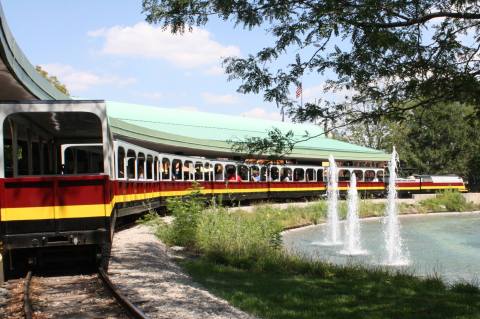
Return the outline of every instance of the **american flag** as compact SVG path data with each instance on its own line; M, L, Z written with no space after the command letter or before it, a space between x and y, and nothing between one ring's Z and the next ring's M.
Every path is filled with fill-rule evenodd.
M302 84L300 84L297 86L296 93L296 98L299 98L302 94Z

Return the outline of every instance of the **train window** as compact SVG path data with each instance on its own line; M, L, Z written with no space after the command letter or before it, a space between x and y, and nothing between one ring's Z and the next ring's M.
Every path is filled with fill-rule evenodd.
M287 167L282 167L280 171L281 177L281 181L286 182L291 182L293 180L292 175L292 169Z
M195 180L202 181L203 181L203 174L204 170L203 163L199 162L196 162L195 165L195 170L194 177L195 175Z
M250 169L250 180L253 182L259 182L260 180L260 170L258 166L251 166Z
M381 171L377 171L377 180L381 182L385 181L384 180L384 174L383 170L379 170Z
M10 114L2 121L3 127L3 161L5 177L14 177L22 175L94 173L104 173L104 164L107 159L103 157L102 136L102 122L97 115L87 112L40 112L30 111ZM87 148L86 143L101 145L95 148ZM62 145L62 141L68 141L71 149Z
M305 179L305 172L303 168L295 168L294 171L293 178L294 176L294 181L304 181Z
M229 164L227 165L225 165L225 176L226 180L235 182L237 181L241 181L240 177L237 174L237 170L235 165Z
M216 181L223 181L224 179L224 168L222 164L218 163L216 164L215 164L214 168L215 176L214 174L215 180Z
M351 171L343 169L345 170L339 170L338 173L338 181L349 181L350 179L350 172Z
M136 155L135 151L131 150L128 150L127 153L127 160L128 158L127 165L127 177L130 179L135 179L136 177Z
M118 149L117 162L117 178L121 178L121 179L125 178L125 151L123 147L119 147Z
M173 160L172 161L172 179L181 181L183 176L182 175L183 165L181 160L175 159Z
M357 181L363 181L363 176L364 174L362 170L354 170L354 172L356 176Z
M318 169L317 172L317 182L323 182L324 180L324 170L322 169Z
M270 172L270 180L273 181L280 181L280 178L279 171L278 167L271 167Z
M264 166L260 168L260 181L264 182L268 180L268 171L267 167L264 167Z
M183 175L183 179L186 181L195 179L194 178L194 166L192 161L186 161L184 162Z
M375 177L376 177L375 171L371 170L367 170L365 171L364 180L367 182L375 181Z
M211 164L207 162L206 164L205 162L204 169L204 180L206 181L210 181L211 179L212 171L211 167L213 166Z
M313 168L310 168L306 169L306 178L307 182L314 182L316 181L315 177L316 178L315 170Z
M158 168L159 164L158 157L155 157L154 160L154 179L156 182L159 178L158 177Z
M162 158L161 175L161 179L164 180L170 180L170 160L167 158Z
M145 179L145 157L144 153L140 152L139 154L138 152L137 165L137 179L141 180L144 179Z
M237 168L238 175L241 181L249 181L249 170L247 166L245 165L238 165Z
M147 155L146 172L146 179L151 180L153 179L153 156L149 155Z

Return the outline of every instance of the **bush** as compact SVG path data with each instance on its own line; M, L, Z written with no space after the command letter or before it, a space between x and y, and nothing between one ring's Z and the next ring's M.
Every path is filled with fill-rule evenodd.
M197 247L209 258L215 261L223 262L239 266L249 266L253 265L262 257L274 254L281 246L281 239L280 232L283 230L281 224L262 214L242 215L235 213L231 213L224 209L219 209L206 211L201 217L198 224L197 233Z
M435 198L429 198L420 202L421 206L426 208L429 211L435 211L439 212L442 211L456 211L460 212L465 211L472 209L471 203L468 203L463 195L457 191L445 190L445 191L438 193Z
M187 196L181 198L177 197L171 198L167 200L167 209L171 212L174 217L172 225L160 227L156 234L170 245L177 245L192 248L195 246L197 230L198 224L203 211L205 208L205 204L204 200L201 196L198 185L192 184L193 192Z

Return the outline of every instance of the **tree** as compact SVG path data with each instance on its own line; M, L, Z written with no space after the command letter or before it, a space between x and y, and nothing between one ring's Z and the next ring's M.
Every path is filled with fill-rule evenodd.
M480 136L480 122L471 116L475 111L473 107L455 103L437 105L426 111L419 109L414 111L413 120L404 122L398 131L392 131L391 139L397 146L398 151L407 167L412 169L414 173L427 174L457 174L467 178L474 184L480 175L477 168L479 163L478 154L480 147L478 140Z
M460 102L474 106L480 112L480 7L477 1L459 0L275 0L238 1L174 0L143 0L143 7L147 21L170 27L173 33L180 33L195 25L205 25L213 15L248 29L263 28L272 35L275 43L245 58L231 57L225 59L224 64L229 78L242 80L238 91L244 93L263 93L264 99L288 108L296 120L303 121L318 118L329 120L347 116L350 122L371 121L386 117L396 120L404 119L412 114L409 110L420 108L426 109L438 103ZM289 98L289 90L295 85L299 85L304 75L308 73L328 74L331 70L335 75L326 82L326 90L350 90L354 95L342 102L328 101L300 106ZM290 64L275 70L277 61L293 49L299 52ZM373 105L368 111L363 111L358 105ZM409 108L403 107L406 100L411 102Z
M46 79L61 92L68 96L70 95L68 90L65 84L61 83L56 76L50 76L47 71L43 70L41 66L36 66L36 71Z

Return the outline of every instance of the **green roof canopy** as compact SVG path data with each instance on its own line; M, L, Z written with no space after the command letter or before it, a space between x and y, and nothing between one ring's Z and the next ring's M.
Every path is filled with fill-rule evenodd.
M231 145L226 141L233 140L241 140L247 137L257 136L261 137L266 136L268 129L277 128L284 132L293 131L295 137L299 139L305 136L306 132L311 136L316 137L297 144L289 157L309 159L326 159L331 153L336 159L351 160L364 160L381 161L388 160L389 155L381 151L352 144L324 137L322 129L318 125L308 124L298 124L209 113L122 103L112 102L106 102L107 108L107 114L114 134L134 139L149 141L155 143L193 149L200 149L219 152L231 153Z

